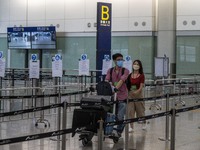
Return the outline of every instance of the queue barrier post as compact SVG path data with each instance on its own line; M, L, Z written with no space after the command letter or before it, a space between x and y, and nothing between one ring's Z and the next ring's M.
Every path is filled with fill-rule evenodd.
M176 109L173 108L171 111L172 115L171 113L171 137L170 150L175 150L175 137L176 123Z
M98 134L98 150L102 150L103 148L103 125L104 121L102 119L98 121L99 125Z
M129 133L128 132L129 128L129 124L126 124L125 127L125 150L128 150L129 144ZM127 101L126 112L126 117L124 118L129 119L128 110L129 99L127 97Z
M165 132L165 138L159 138L159 140L164 141L170 141L169 132L169 115L166 115L166 119ZM170 111L169 110L169 93L167 93L166 96L166 112Z
M63 108L63 115L62 128L63 130L66 129L67 119L67 110L66 112L67 108L67 102L64 102L63 105L64 105ZM63 134L62 137L62 150L66 150L66 134Z

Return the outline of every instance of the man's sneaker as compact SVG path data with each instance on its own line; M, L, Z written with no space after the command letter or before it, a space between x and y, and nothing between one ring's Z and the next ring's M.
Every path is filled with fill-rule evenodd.
M142 130L146 130L146 123L143 123L142 126Z

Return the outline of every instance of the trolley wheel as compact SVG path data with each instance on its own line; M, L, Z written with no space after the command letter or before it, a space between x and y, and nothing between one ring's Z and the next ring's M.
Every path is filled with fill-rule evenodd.
M119 138L114 137L113 140L114 143L118 143L119 139Z
M38 123L35 123L36 128L38 125Z
M45 123L44 127L46 128L47 126Z
M87 138L83 138L82 141L82 145L85 146L89 143L88 139Z

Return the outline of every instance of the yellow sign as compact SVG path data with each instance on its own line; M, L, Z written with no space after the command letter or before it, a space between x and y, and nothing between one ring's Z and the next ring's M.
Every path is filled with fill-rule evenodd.
M109 16L110 18L109 13L109 7L107 6L102 5L102 11L101 20L105 21L109 20Z
M111 25L111 7L108 5L104 5L103 3L100 7L101 11L101 12L100 16L101 14L100 19L100 26L104 26L105 28L105 26L110 27Z

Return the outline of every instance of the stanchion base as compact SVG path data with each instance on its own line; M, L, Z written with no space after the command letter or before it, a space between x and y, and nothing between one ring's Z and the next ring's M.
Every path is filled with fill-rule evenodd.
M154 111L158 110L156 111L161 110L162 110L162 106L159 104L152 104L149 109L150 110L152 110L157 109Z
M163 138L165 137L163 137L157 138L161 141L170 141L170 137L169 139Z
M175 106L177 107L180 106L181 107L185 107L186 105L185 101L179 100L175 102Z
M44 119L38 119L35 124L36 128L40 122L41 123L44 124L45 129L46 127L50 127L50 124L48 120Z

